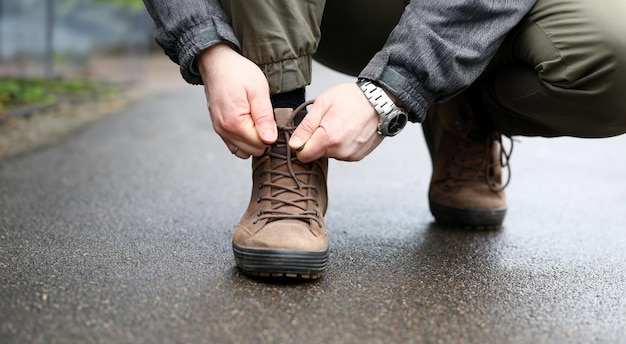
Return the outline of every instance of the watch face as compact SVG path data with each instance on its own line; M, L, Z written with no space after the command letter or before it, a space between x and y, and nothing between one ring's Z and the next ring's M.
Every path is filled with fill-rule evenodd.
M398 116L394 118L393 118L390 123L388 129L390 133L396 134L402 130L405 126L407 122L406 118L403 116Z
M404 128L408 121L408 117L406 113L399 111L395 111L397 112L392 113L387 121L386 132L387 130L386 136L394 136L400 132Z

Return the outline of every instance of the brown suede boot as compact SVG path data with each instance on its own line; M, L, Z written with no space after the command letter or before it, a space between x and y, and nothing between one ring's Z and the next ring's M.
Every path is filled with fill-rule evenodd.
M306 103L295 110L289 109L275 109L275 116L279 131L278 141L269 147L263 155L252 159L253 187L249 206L235 229L233 237L233 250L236 263L241 270L250 275L266 277L290 277L306 279L318 279L325 269L328 258L328 237L323 217L327 206L327 191L326 182L328 161L325 157L310 163L301 163L287 144L291 133L307 111L303 108Z
M422 125L433 163L433 171L429 191L429 202L431 211L437 222L446 223L474 229L497 229L502 223L507 211L504 187L502 180L502 168L508 165L508 154L504 155L506 159L501 158L502 147L501 134L495 131L489 120L479 120L464 96L460 95L445 103L432 105L428 112L427 119Z

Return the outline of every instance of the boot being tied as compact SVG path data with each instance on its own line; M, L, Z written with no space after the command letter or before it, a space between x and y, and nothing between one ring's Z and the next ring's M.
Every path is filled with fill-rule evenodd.
M327 206L327 191L326 182L328 161L325 157L306 164L297 159L295 153L287 144L291 134L297 125L306 114L305 107L312 102L307 102L295 109L274 109L279 133L277 142L266 149L263 155L252 159L253 179L253 187L249 206L234 231L233 240L233 250L236 263L243 272L251 275L265 277L289 277L305 279L319 279L326 266L328 258L328 237L323 217Z
M464 96L460 95L445 103L432 105L428 112L427 119L423 124L423 129L433 164L433 171L429 191L429 201L430 209L437 222L460 226L465 228L494 230L499 228L503 222L507 209L504 189L510 180L510 170L505 184L502 183L502 167L507 167L510 154L503 151L500 133L494 130L489 120L478 118Z

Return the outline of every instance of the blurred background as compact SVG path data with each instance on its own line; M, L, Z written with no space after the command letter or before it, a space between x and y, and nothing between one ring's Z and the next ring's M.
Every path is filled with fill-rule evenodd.
M55 138L103 114L118 111L139 96L185 85L178 71L178 66L171 62L154 42L152 35L153 24L141 0L0 0L0 157L17 153Z
M0 0L0 73L4 76L31 78L91 77L113 82L132 82L141 79L145 58L153 47L151 38L152 22L144 9L142 0ZM103 66L115 64L116 70L102 70Z

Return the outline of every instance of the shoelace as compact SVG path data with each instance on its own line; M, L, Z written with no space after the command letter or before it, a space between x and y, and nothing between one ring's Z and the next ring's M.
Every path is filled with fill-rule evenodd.
M502 135L498 132L493 132L492 137L491 144L498 143L500 147L499 161L495 161L491 157L490 153L486 172L487 178L487 182L491 190L497 192L504 190L509 184L511 179L510 157L511 157L513 151L514 141L511 137ZM503 172L505 169L507 177L506 182L501 185L503 186L497 187L497 183L492 180L492 173L489 172L495 167L498 162ZM506 150L502 140L503 137L505 137L509 140L510 144L510 149Z
M457 148L463 152L463 159L459 160L456 155L454 158L454 163L462 167L464 171L470 171L471 175L467 176L454 175L450 174L449 177L453 179L460 184L474 182L481 179L485 180L492 191L497 192L504 190L510 182L511 178L510 159L513 150L514 140L507 136L503 136L509 139L510 143L510 148L506 150L502 140L503 135L494 130L491 134L486 136L484 145L480 145L472 142L473 141L468 134L462 135L464 144L458 144ZM493 169L497 167L498 163L503 171L506 170L507 177L506 182L499 187L497 182L493 180L494 174L492 173ZM498 160L494 160L492 153L493 145L497 143L500 147L500 154Z
M273 191L269 196L261 196L256 202L269 201L274 206L259 211L255 223L267 218L270 222L283 219L296 219L309 222L314 220L321 229L322 225L319 219L320 215L318 211L309 209L310 201L319 207L318 199L310 194L309 189L316 195L320 192L314 185L307 184L298 176L313 176L315 180L321 176L313 169L313 165L320 162L304 163L300 162L288 144L290 137L297 126L282 126L278 126L279 135L283 135L284 141L279 139L280 143L275 143L276 147L267 148L271 168L261 171L261 175L267 174L271 175L270 181L261 184L259 188L271 187ZM293 110L286 123L293 123L295 116L314 101L310 100L302 104ZM289 178L295 182L292 187L277 183L285 178ZM293 164L303 167L297 171ZM284 197L291 194L296 197ZM280 149L272 149L277 147Z

